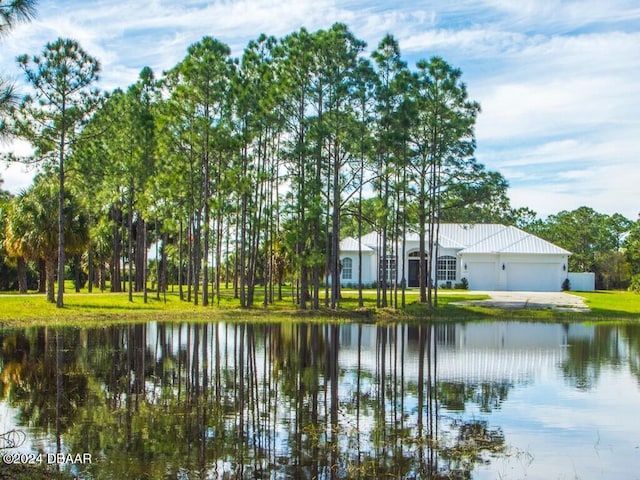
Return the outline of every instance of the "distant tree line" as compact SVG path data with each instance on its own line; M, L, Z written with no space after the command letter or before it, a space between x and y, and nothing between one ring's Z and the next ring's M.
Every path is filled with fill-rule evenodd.
M595 272L597 289L626 289L630 287L640 292L640 218L635 222L617 213L610 215L599 213L588 207L583 206L571 211L562 211L543 220L536 219L534 214L529 216L522 226L527 230L572 252L569 258L569 270L575 272Z
M340 23L312 33L303 28L281 39L261 35L249 43L240 58L232 58L228 46L209 36L190 46L184 59L159 78L146 66L135 83L126 89L100 93L94 88L101 66L73 40L59 39L47 45L40 55L18 57L18 62L33 89L20 104L11 107L5 123L10 134L30 140L36 151L30 160L42 166L32 186L15 197L2 195L2 264L13 267L18 290L27 291L29 280L48 293L48 299L63 307L63 280L70 277L79 285L119 292L143 292L146 301L150 280L157 296L174 284L183 300L206 306L218 301L224 288L231 288L243 307L254 306L259 292L264 306L281 297L284 283L291 287L293 300L301 309L339 306L340 277L339 242L347 232L358 237L374 229L380 233L381 282L378 289L379 306L404 306L404 281L386 280L396 257L403 257L407 232L421 233L420 258L433 258L440 221L517 223L574 252L571 265L584 271L614 258L623 259L631 275L639 258L628 255L633 223L618 216L606 225L619 236L612 244L586 239L578 246L563 227L575 213L536 220L532 211L510 208L506 179L475 161L474 125L481 106L468 98L461 72L439 57L419 61L412 70L402 59L396 39L387 34L368 58L364 53L365 44ZM438 302L429 283L431 262L420 262L420 301L432 305ZM594 255L581 256L587 243Z

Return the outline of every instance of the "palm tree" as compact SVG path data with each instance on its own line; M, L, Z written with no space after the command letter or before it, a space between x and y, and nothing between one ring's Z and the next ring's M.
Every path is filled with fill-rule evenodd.
M26 260L36 260L40 258L42 251L47 273L47 293L51 295L50 301L53 297L53 284L49 285L49 281L54 278L53 274L49 275L49 267L54 258L49 258L55 251L55 243L51 249L51 229L46 227L52 217L49 213L55 209L55 204L46 203L47 195L43 193L44 188L34 186L30 189L22 192L9 204L6 220L5 248L9 257ZM55 262L52 263L55 269Z
M47 301L55 303L55 273L58 256L58 228L57 224L58 194L56 182L46 177L36 177L33 185L13 199L7 217L5 247L9 255L17 258L21 257L34 260L43 259L45 263L47 292ZM65 215L65 252L69 254L82 252L89 242L88 224L88 217L83 213L74 196L67 192L64 205Z
M12 196L9 192L2 189L4 181L0 176L0 270L5 277L0 282L0 288L7 288L13 281L9 278L13 275L7 275L10 267L15 265L8 257L5 245L5 235L7 220L7 214L11 201ZM23 257L17 257L15 264L17 268L17 278L20 293L26 293L27 288L26 281L26 269Z

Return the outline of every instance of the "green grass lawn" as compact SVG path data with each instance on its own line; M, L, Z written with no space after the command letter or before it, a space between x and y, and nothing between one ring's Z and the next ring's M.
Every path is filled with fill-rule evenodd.
M606 317L617 317L619 316L640 318L640 295L632 292L624 291L597 291L595 292L570 292L585 298L586 305L592 310L591 315Z
M309 319L341 321L356 319L368 321L381 320L409 320L433 314L437 311L417 304L417 291L406 292L407 309L401 311L391 308L376 308L376 290L364 291L364 307L358 307L358 295L356 290L345 290L339 308L335 311L325 307L324 297L320 303L320 310L301 311L293 304L290 289L283 290L283 299L270 304L266 309L263 305L263 290L257 290L253 309L241 309L239 299L234 298L232 289L222 290L220 298L215 297L208 307L180 300L176 289L158 299L155 292L148 292L146 304L141 293L133 293L133 301L129 301L128 293L102 293L94 289L93 294L83 290L78 294L69 286L64 296L64 308L59 309L53 304L46 301L45 295L32 292L25 295L7 294L0 295L0 326L47 324L65 325L136 321L153 320L258 320L273 321L299 319ZM447 308L448 302L488 298L485 296L459 292L450 296L439 294L439 314L452 313L455 309Z
M407 291L405 309L376 308L376 290L366 290L364 294L364 308L358 308L357 290L345 290L338 310L327 309L322 298L320 311L309 310L301 311L292 303L290 290L285 288L283 298L266 308L262 306L262 291L258 289L254 307L250 309L241 309L231 289L227 289L207 307L179 300L177 289L158 298L155 292L149 292L146 304L141 293L135 293L131 303L127 293L74 292L70 287L65 294L65 308L59 309L47 301L43 294L30 293L26 295L8 294L0 295L0 326L19 326L43 324L66 325L83 325L154 320L176 320L293 321L302 319L324 321L379 321L383 322L404 321L501 319L530 319L550 321L595 321L603 319L623 319L640 320L640 295L627 292L613 291L586 293L575 293L585 298L591 313L570 313L547 310L503 310L485 307L453 305L452 302L488 298L471 292L455 291L440 291L438 295L438 308L430 308L418 303L417 290Z

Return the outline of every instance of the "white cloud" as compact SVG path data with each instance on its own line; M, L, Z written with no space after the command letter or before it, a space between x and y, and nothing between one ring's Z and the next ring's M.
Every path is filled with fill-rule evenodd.
M402 39L402 46L405 52L433 52L444 49L465 50L476 55L483 55L494 56L502 52L512 50L514 46L527 41L527 37L519 33L493 29L478 26L470 29L461 30L449 29L436 29L413 34L406 38Z
M302 0L287 3L279 0L229 0L169 2L165 0L142 2L63 0L41 0L36 21L18 27L3 40L0 67L3 77L21 77L13 59L20 53L40 53L45 43L60 36L76 38L86 50L102 62L101 86L107 90L132 84L143 66L151 66L158 76L185 56L188 45L209 34L230 45L234 56L240 56L247 41L263 33L281 37L305 26L309 31L328 27L336 21L347 23L355 35L367 41L371 51L387 32L397 37L407 61L438 54L462 69L472 99L480 101L483 109L477 124L477 158L489 168L500 170L511 183L512 202L548 214L569 206L588 204L597 210L635 215L640 168L635 164L640 145L640 83L636 80L640 67L640 6L636 0L522 0L467 0L425 3L411 0L401 4L368 1ZM6 172L2 172L6 187L10 182Z
M485 78L476 88L483 106L483 112L478 122L478 137L488 139L511 136L521 133L544 133L553 134L563 129L595 129L618 123L640 105L640 87L636 81L634 72L640 71L640 57L631 52L640 51L640 35L614 35L608 36L590 36L569 41L550 40L545 43L523 49L516 60L511 61L509 66L510 74Z
M9 191L13 194L16 194L29 187L32 182L35 172L32 168L28 168L24 165L15 163L0 162L0 176L3 181L1 188Z
M576 164L569 166L567 170L537 177L533 175L526 175L514 181L508 193L515 207L526 206L533 209L542 219L561 210L572 210L582 206L590 206L600 212L608 214L619 213L631 219L636 219L640 211L637 201L640 182L640 169L603 162L603 164L585 169Z
M640 208L637 203L637 187L640 183L640 170L637 165L637 139L622 130L617 135L595 134L589 138L571 138L534 145L526 145L487 154L495 161L494 165L510 182L509 196L515 206L529 206L543 217L561 210L569 210L585 205L607 214L618 212L634 220Z

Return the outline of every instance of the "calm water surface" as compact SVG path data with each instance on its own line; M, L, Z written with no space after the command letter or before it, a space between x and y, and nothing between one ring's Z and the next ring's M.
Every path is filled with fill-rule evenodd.
M504 322L380 326L303 324L269 325L175 322L82 329L38 328L0 331L0 446L2 455L42 453L45 464L49 454L62 453L77 461L83 453L91 455L92 464L67 464L60 466L84 479L344 479L348 478L519 479L640 479L640 326L628 324L611 325L551 324Z

